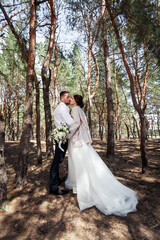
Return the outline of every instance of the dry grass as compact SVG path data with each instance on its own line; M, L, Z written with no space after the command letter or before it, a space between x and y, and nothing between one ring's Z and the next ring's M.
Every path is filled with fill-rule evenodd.
M32 144L29 162L28 175L28 185L23 189L14 189L14 183L15 173L14 169L17 156L18 142L6 142L6 148L5 152L8 180L8 203L4 210L0 210L0 239L3 240L54 240L120 240L160 240L160 169L159 165L160 157L160 139L148 141L149 172L143 175L141 173L141 162L139 150L139 145L138 141L132 140L124 140L116 143L115 158L105 158L106 142L101 143L99 140L95 140L93 145L101 157L117 178L123 183L137 192L139 198L138 211L130 214L126 217L106 216L100 212L94 207L80 212L77 203L76 196L71 192L63 197L57 196L48 195L48 182L50 166L52 160L43 159L43 164L41 167L36 165L35 144ZM67 176L67 155L65 161L61 164L60 171L61 178Z

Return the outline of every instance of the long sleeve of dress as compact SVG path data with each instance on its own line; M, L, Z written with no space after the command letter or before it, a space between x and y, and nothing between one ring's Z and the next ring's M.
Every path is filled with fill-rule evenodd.
M75 107L72 109L71 115L74 121L74 122L70 128L69 139L72 137L80 126L81 123L78 109Z

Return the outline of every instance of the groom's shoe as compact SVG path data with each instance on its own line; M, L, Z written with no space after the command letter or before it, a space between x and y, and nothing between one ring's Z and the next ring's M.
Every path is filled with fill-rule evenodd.
M69 191L67 190L62 190L62 189L58 187L56 190L50 190L49 193L53 195L64 195L69 193Z

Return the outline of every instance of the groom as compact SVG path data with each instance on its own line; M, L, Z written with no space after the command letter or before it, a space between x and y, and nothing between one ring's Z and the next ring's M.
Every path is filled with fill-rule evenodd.
M60 183L59 172L59 165L64 159L68 144L68 142L64 143L61 144L61 146L64 151L64 153L59 147L57 141L55 141L55 153L53 161L51 167L50 172L49 189L49 193L55 195L64 195L68 193L68 191L67 190L63 190L59 187ZM66 123L70 128L73 123L73 119L70 114L70 111L67 105L69 105L71 100L70 93L67 91L62 91L60 94L60 103L56 108L54 112L54 122L56 127L62 123Z

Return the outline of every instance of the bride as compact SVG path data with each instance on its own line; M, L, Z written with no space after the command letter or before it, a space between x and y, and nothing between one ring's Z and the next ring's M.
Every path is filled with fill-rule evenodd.
M125 186L116 179L112 173L99 156L91 145L91 139L88 125L85 114L82 109L84 104L82 96L78 95L74 95L73 99L71 100L71 104L74 105L71 112L74 122L70 129L68 151L68 175L64 185L68 188L72 189L74 194L77 194L77 199L79 207L81 211L85 209L90 207L95 206L102 212L107 215L113 214L120 216L126 216L130 212L135 212L138 201L136 193L132 190Z

